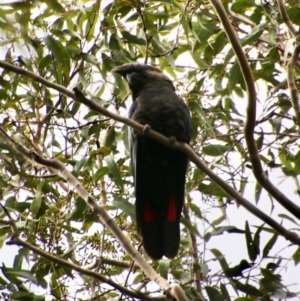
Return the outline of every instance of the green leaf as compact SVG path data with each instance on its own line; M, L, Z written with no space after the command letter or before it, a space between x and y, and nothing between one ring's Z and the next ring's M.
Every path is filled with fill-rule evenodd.
M201 271L201 266L198 262L194 262L193 265L193 272L196 273Z
M45 297L41 296L36 297L33 293L22 291L15 291L17 292L13 292L11 296L12 299L11 300L31 301L41 300L45 300Z
M277 36L277 29L273 27L271 27L268 31L268 41L271 47L272 45L273 47L277 45L277 40L276 42Z
M219 208L221 209L222 213L222 214L213 220L211 221L211 225L214 226L216 226L220 224L227 219L227 214L225 212L224 213L222 209L225 209L223 208ZM218 202L222 205L220 206L224 206L223 202L221 201L223 200L218 200Z
M282 118L280 117L276 118L273 118L268 120L272 126L275 130L277 134L280 133L281 126L282 122Z
M295 159L294 164L295 162L294 171L298 174L300 174L300 149L295 156Z
M278 233L274 233L274 234L269 241L268 241L263 250L262 257L265 258L267 257L271 249L272 249L276 242L278 237Z
M41 181L38 186L32 203L30 208L34 215L36 215L38 212L40 208L42 200L42 190L44 183L45 182Z
M121 31L121 33L125 41L129 43L140 45L146 45L146 41L143 39L142 38L138 38L134 35L133 35L126 31Z
M29 254L29 250L28 250L24 248L20 248L17 255L15 257L13 265L13 268L16 269L20 270L22 267L23 262L24 258L27 259L27 257Z
M224 197L229 198L229 196L217 185L213 182L209 184L200 183L198 186L199 191L205 194L220 197Z
M284 167L282 167L282 171L285 176L297 177L295 176L297 176L297 173L293 170L288 169Z
M118 187L122 192L123 190L123 182L121 176L121 175L117 166L114 160L113 153L112 153L108 156L107 156L104 158L107 165L110 171L113 176L115 182Z
M74 168L74 172L76 175L80 174L81 171L85 169L88 164L88 163L90 159L91 158L83 158L83 159L77 162Z
M101 1L95 1L93 5L91 10L86 14L87 20L87 21L85 25L85 35L84 35L87 41L93 41L95 36L95 29L99 26L98 22L99 18L100 5Z
M153 0L153 2L165 3L171 5L175 7L183 14L185 14L185 12L181 5L175 0L161 0L159 1Z
M262 131L261 133L256 141L256 143L258 150L261 150L263 145L264 138L264 134Z
M190 202L188 203L187 204L187 205L195 215L196 216L199 218L202 218L202 214L200 208L198 206L191 202Z
M40 2L46 3L48 7L49 7L59 13L65 13L65 10L63 6L56 0L43 0Z
M113 205L117 208L121 209L124 212L129 216L135 221L136 220L135 207L133 204L129 203L126 199L122 198L115 198L113 201Z
M181 223L183 223L190 233L194 235L198 235L199 237L199 233L197 227L194 225L192 223L190 220L191 219L181 218Z
M79 40L81 40L81 36L76 32L69 29L64 29L63 31L65 34L75 38Z
M194 61L198 66L200 68L205 69L209 67L209 63L208 65L207 62L204 60L200 58L198 54L192 52L191 55Z
M220 53L227 44L227 39L226 35L222 30L219 35L217 37L215 41L214 46L213 44L215 54L216 54Z
M260 268L261 274L265 277L263 278L268 278L266 279L276 282L280 283L278 282L280 282L282 278L280 274L275 274L273 270L269 268L270 269L266 268Z
M242 13L247 9L252 7L255 6L255 2L252 0L238 0L233 3L231 7L232 11L236 12L237 13Z
M211 144L206 146L205 147L204 145L202 150L204 154L211 156L221 156L225 153L229 151L231 148L232 147L216 144Z
M214 288L210 286L205 286L205 289L207 294L210 301L225 301L225 298L221 295L219 291L218 291Z
M250 296L260 297L263 296L263 293L261 292L255 287L249 284L244 284L239 281L235 279L231 279L231 280L235 285L235 286L238 290L243 292Z
M283 285L277 282L274 282L272 279L262 278L259 282L262 289L268 292L273 294L271 295L278 295L276 294L280 292L278 291L283 291Z
M84 216L86 211L89 210L89 207L85 201L80 197L77 197L75 201L75 207L70 214L69 213L66 217L67 220L79 221L82 220Z
M62 295L61 290L60 292L60 287L59 283L57 279L57 274L55 271L53 274L52 272L50 286L51 290L51 294L56 298L60 300Z
M298 247L294 254L293 253L292 257L294 261L295 265L299 265L298 264L300 261L300 247Z
M217 259L219 262L223 270L224 271L228 269L229 267L224 255L217 249L214 249L214 248L210 250Z
M254 235L253 242L254 246L256 250L257 255L261 254L260 253L260 234L263 228L264 224L262 224L257 230Z
M257 180L255 187L255 202L257 205L260 198L262 190L262 187L258 181Z
M252 31L243 38L242 37L241 42L242 46L245 46L250 44L254 42L257 42L258 38L261 36L265 29L268 25L266 24L261 24L259 25L253 29L252 30Z
M194 101L190 103L189 104L189 108L197 113L198 117L200 120L199 124L207 133L209 135L214 137L215 135L215 134L210 121L207 117L205 111L204 113L203 109L198 102L194 102Z
M254 265L250 263L243 259L239 264L224 271L225 275L230 278L237 277L243 277L243 273L242 272L247 269L251 268Z
M246 232L243 230L239 229L234 226L225 226L221 227L215 227L214 231L210 232L208 232L204 235L204 239L207 243L209 241L212 236L218 236L224 234L224 232L230 233L234 233L243 234Z
M291 153L290 153L288 149L284 148L283 148L279 150L279 157L281 162L287 169L292 170L293 168L292 162L295 160L295 156Z
M288 220L298 226L299 226L299 224L295 219L288 215L284 214L278 214L278 216L284 219Z
M55 65L57 69L55 73L56 78L59 84L67 84L69 83L70 63L70 58L68 53L66 49L62 44L60 41L54 39L52 36L49 35L44 38L44 41L47 46L51 52L56 61L56 65ZM61 73L65 75L65 81L62 80Z
M104 166L104 167L99 168L93 177L95 184L97 184L101 178L102 178L110 172L108 171L110 171L108 167Z
M179 268L175 270L172 270L171 272L175 279L176 279L183 283L189 283L187 282L191 281L190 274L185 271L184 269L179 269Z
M73 116L75 116L77 112L78 112L80 107L81 107L81 103L77 101L74 101L73 105L70 111L70 114Z
M236 61L232 67L229 73L229 82L228 87L229 93L232 93L238 82L239 83L242 79L243 81L242 76L239 64Z
M258 254L257 251L254 241L253 242L250 230L248 223L248 221L246 221L245 226L245 234L247 246L248 253L250 260L254 262Z
M225 286L222 282L220 285L220 287L221 293L225 300L227 301L231 301L231 299L226 287L226 284Z
M170 260L160 260L159 263L159 273L163 278L168 279L168 272L170 265Z
M89 154L90 156L94 156L100 154L98 155L106 156L110 154L111 152L111 148L107 147L108 146L104 146L102 147L101 147L95 150L92 150Z
M116 132L114 128L111 128L113 129L109 131L109 134L106 140L105 146L109 148L112 148L115 142L116 138Z
M37 279L31 272L24 270L15 269L9 268L5 268L5 275L8 276L12 276L24 278L28 280L37 285L38 283ZM14 283L16 283L15 281Z

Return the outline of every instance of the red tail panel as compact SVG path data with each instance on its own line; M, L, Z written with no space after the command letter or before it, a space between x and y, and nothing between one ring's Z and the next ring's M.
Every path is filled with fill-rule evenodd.
M176 207L174 195L172 195L169 202L168 209L167 217L167 221L171 222L175 222L176 220Z

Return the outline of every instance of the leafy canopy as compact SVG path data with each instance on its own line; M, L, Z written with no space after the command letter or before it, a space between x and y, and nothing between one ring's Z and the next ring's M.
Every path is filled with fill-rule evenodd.
M281 267L299 265L300 249L294 239L284 240L292 232L299 233L299 191L298 175L300 171L298 90L299 86L299 3L293 0L263 1L239 0L222 2L226 18L225 22L214 1L63 1L44 0L40 1L12 1L0 4L0 54L2 60L18 67L15 71L0 63L0 193L1 199L0 230L2 262L0 277L2 297L12 300L112 300L117 298L151 300L164 299L163 290L169 290L164 278L180 285L188 298L196 300L250 300L293 297L299 288L290 285L299 281L293 275L280 273ZM135 226L134 196L129 157L128 126L88 106L39 80L43 78L71 90L75 87L97 104L119 116L127 116L130 100L128 87L121 78L112 76L111 71L115 66L134 62L146 62L160 68L173 80L178 92L188 104L193 122L192 148L211 170L237 192L257 207L253 215L240 206L240 201L191 162L186 179L186 203L182 217L181 245L179 255L173 260L151 261L143 252ZM103 206L124 235L116 235L111 226L113 222L101 217L92 200L85 197L74 179ZM128 243L141 252L147 261L133 263ZM280 231L260 216L261 211L282 226ZM156 271L162 278L153 282L148 271ZM56 159L63 167L54 163L44 164L41 158ZM234 46L231 39L236 33L241 46ZM264 175L279 192L267 188L265 179ZM22 70L30 71L37 77L24 75ZM252 77L244 73L248 66ZM292 211L288 201L297 207ZM239 60L244 54L246 64ZM25 154L18 145L29 151ZM242 50L239 57L236 49Z

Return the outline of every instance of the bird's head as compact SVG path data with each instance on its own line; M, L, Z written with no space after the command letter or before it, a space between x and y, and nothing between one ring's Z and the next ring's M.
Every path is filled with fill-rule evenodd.
M138 95L142 91L151 88L155 87L158 89L162 87L172 89L170 90L175 91L172 81L159 69L155 67L149 65L141 64L125 64L127 65L120 66L113 69L112 72L120 75L125 78L129 85L130 89L134 95Z

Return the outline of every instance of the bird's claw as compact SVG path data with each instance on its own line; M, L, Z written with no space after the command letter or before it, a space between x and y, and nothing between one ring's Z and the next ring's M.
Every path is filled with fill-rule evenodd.
M149 129L151 129L151 126L148 124L146 124L143 129L142 131L142 135L146 135L145 134Z

